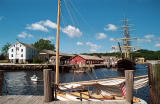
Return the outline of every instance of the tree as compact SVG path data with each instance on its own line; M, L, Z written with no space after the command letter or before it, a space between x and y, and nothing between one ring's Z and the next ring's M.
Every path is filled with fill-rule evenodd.
M37 47L38 52L44 49L51 50L55 50L55 45L50 43L52 42L49 40L40 39L40 40L34 43L33 45L36 49Z
M7 43L2 47L1 51L2 55L7 56L8 56L8 50L11 45L10 43Z

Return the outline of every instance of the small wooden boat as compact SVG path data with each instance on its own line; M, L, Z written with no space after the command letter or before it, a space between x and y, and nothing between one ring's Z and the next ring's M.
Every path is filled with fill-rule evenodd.
M36 75L32 75L34 76L30 77L31 81L36 82L38 81L38 77Z

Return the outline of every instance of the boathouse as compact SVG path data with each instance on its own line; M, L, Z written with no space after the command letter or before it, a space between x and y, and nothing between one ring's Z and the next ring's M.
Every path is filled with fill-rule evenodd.
M38 55L38 56L42 61L42 62L54 64L56 63L56 52L51 50L47 50L45 49L41 51L40 51ZM60 62L61 65L68 64L70 63L70 59L75 55L66 54L62 53L59 54Z
M103 59L96 56L82 55L77 55L70 60L70 64L76 65L74 64L102 64L103 63Z
M31 62L32 61L35 56L36 58L37 53L37 49L31 45L20 42L16 42L16 43L10 46L8 51L9 55L9 58L10 62L15 63L22 63Z

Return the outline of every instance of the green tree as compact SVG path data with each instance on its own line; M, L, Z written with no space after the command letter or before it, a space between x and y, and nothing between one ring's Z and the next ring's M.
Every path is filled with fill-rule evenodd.
M52 42L49 40L39 39L41 40L39 40L32 45L36 48L37 48L38 51L40 51L44 49L51 50L55 50L55 45L50 43Z
M11 45L10 43L7 43L2 47L1 51L2 55L7 56L8 56L8 50Z

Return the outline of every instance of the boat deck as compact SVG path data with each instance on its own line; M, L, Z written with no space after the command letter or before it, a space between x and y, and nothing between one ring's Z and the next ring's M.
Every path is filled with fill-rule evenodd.
M43 97L44 96L29 96L19 95L15 95L13 96L0 96L0 104L125 104L125 100L118 100L112 101L114 100L102 101L95 102L93 101L81 101L83 102L79 101L53 101L49 103L45 103Z
M27 96L23 95L11 95L7 96L0 96L0 104L125 104L125 100L115 100L99 101L53 101L48 103L44 102L44 97L42 96L35 96L29 95ZM143 100L141 98L141 102L137 103L133 103L136 104L148 104Z

